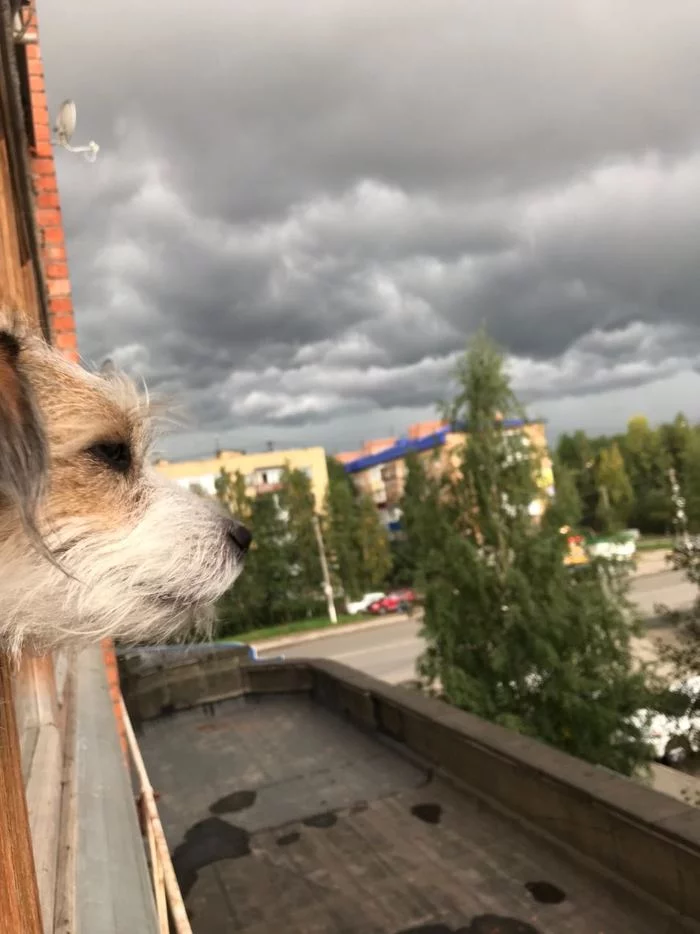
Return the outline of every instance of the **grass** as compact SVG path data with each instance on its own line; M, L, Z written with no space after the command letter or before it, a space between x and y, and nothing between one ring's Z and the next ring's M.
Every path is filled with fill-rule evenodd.
M318 617L295 621L280 625L219 638L215 641L222 643L233 642L255 643L301 633L327 629L333 630L351 623L365 622L378 617L359 614L357 615L339 615L337 625L332 624L327 617Z
M669 536L650 536L640 538L637 542L637 551L670 550L673 544L673 539Z

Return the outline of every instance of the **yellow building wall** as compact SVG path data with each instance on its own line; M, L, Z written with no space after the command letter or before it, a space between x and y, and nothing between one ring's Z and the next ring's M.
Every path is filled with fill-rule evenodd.
M239 471L248 481L247 492L251 497L275 487L279 474L285 467L306 471L310 478L317 512L323 511L328 487L328 475L325 449L321 447L247 453L232 451L222 451L216 458L177 462L160 459L154 466L159 473L187 488L194 484L201 486L208 494L215 494L214 484L223 468L233 476Z

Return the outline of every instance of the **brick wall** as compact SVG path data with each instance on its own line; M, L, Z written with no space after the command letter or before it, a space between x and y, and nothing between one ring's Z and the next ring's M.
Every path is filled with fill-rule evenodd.
M48 292L49 316L53 343L69 358L78 361L78 354L73 304L53 147L51 143L51 129L40 44L38 42L25 45L31 100L34 143L31 150L31 163L36 202L36 215ZM36 13L34 9L30 30L39 35Z

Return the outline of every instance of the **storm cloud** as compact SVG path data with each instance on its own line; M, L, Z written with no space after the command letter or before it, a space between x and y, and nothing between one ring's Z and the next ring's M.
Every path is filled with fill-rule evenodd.
M102 150L94 166L59 151L58 161L82 353L89 359L112 358L189 407L191 427L172 442L174 452L194 453L215 436L251 447L266 438L343 447L427 414L448 394L453 362L482 321L508 351L516 386L528 403L560 429L581 416L589 429L621 426L632 407L661 419L681 408L700 419L700 57L700 6L693 0L677 0L669 11L653 0L494 0L490 4L445 0L315 0L293 8L282 0L215 0L199 10L182 3L67 3L39 5L51 105L70 95L79 104L77 138L97 138Z

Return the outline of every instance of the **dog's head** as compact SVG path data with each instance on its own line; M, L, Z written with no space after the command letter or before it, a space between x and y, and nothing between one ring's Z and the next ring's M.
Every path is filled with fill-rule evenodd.
M168 482L153 471L149 460L152 426L151 410L132 382L115 371L95 375L70 362L23 327L19 317L0 310L0 628L0 645L14 653L25 647L42 653L69 642L91 642L107 636L127 641L157 641L212 619L211 607L239 575L250 539L248 531L213 503Z

